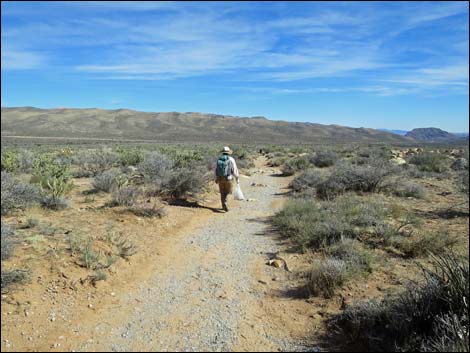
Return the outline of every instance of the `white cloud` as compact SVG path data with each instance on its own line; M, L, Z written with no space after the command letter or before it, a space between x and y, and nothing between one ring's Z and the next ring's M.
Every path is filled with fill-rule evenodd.
M1 66L2 70L22 70L35 69L43 66L46 61L44 56L40 54L34 52L21 50L12 49L8 50L2 47L1 58Z
M281 83L307 79L349 77L352 85L365 87L362 91L381 95L410 92L420 87L424 89L440 88L446 85L468 86L468 26L466 36L446 37L443 45L454 50L451 57L446 52L427 43L415 43L398 44L390 50L388 42L396 39L398 34L468 11L468 4L446 3L407 4L401 3L381 7L376 2L369 6L358 3L313 4L304 12L286 11L288 5L279 10L276 3L262 11L257 3L130 2L61 2L52 4L54 10L61 9L62 13L78 12L76 17L50 16L42 20L38 18L21 25L2 26L2 57L2 69L27 69L38 68L46 63L46 58L39 49L45 49L59 58L70 48L84 50L86 54L58 67L81 74L88 73L96 79L143 80L164 80L221 73L231 74L234 80ZM427 57L428 63L422 64L418 59L397 57L407 50L416 50ZM264 18L252 15L258 11L273 14ZM279 93L292 94L295 90L279 88ZM450 65L465 58L467 62L459 65ZM339 88L320 87L333 92ZM440 66L430 66L434 59ZM16 44L15 50L11 50L11 42ZM371 82L388 83L375 86ZM360 90L352 86L352 91Z

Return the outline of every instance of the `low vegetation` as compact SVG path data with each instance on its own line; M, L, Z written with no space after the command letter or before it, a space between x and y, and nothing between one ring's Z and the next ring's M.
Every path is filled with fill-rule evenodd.
M39 201L39 190L30 184L17 181L11 174L1 171L1 214L2 216L14 213L16 211L23 210Z
M464 352L469 350L468 312L469 294L469 273L468 260L458 259L450 255L441 255L433 258L432 269L423 269L424 278L422 282L411 283L401 294L389 296L380 301L373 300L348 307L345 311L334 317L330 321L330 327L334 328L341 338L345 338L356 345L360 344L366 351L457 351Z

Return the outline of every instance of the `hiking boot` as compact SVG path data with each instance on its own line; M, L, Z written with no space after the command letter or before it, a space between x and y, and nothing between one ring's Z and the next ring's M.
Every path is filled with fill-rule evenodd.
M227 212L229 211L227 206L225 205L223 205L223 209L226 213Z

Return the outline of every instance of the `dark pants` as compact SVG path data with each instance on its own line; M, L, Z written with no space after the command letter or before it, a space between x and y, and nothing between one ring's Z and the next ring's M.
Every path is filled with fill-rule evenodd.
M227 179L223 177L217 177L217 182L219 186L219 190L221 195L221 199L222 207L224 210L228 210L227 205L227 196L232 193L232 181Z

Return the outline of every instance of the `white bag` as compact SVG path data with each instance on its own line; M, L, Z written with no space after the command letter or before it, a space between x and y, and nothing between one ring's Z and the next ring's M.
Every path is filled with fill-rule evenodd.
M235 188L234 195L234 199L237 200L244 200L244 196L240 187L240 185L241 184L237 183Z

